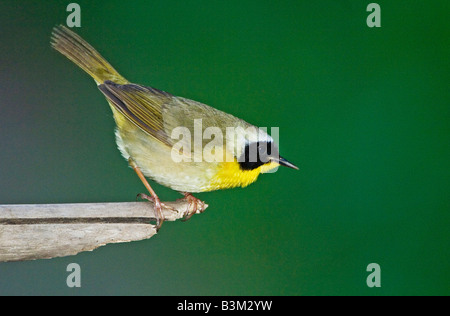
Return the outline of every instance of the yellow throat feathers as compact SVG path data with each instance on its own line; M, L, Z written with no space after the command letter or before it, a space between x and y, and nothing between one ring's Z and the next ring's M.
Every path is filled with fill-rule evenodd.
M210 190L224 189L228 188L241 187L245 187L252 183L256 181L260 173L264 173L269 171L280 166L274 162L267 163L252 170L242 170L239 164L236 160L232 162L221 162L218 171L211 181L211 185Z

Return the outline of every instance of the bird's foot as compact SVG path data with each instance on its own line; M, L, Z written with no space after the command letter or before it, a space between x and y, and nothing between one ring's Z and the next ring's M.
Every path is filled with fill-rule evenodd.
M184 216L183 221L186 221L190 219L194 214L198 214L204 212L208 205L204 202L195 197L190 193L184 193L183 192L184 196L183 200L185 200L188 202L188 206Z
M173 210L173 208L168 206L161 202L159 198L156 195L155 197L147 195L143 193L137 194L137 198L140 198L151 202L154 204L155 212L157 216L156 221L156 229L158 232L164 222L164 218L162 214L162 207Z

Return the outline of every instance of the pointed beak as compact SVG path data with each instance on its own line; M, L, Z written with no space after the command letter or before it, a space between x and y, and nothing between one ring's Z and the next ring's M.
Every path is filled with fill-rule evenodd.
M294 169L299 170L299 168L287 160L281 157L271 157L271 160L279 164L279 165L288 167Z

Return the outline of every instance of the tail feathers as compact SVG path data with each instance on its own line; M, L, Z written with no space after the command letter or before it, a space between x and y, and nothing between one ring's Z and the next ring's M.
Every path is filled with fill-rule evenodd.
M125 84L129 82L124 78L88 43L78 35L64 26L61 25L54 28L52 34L51 43L52 47L61 53L85 71L95 80L98 85L103 83L104 81L109 80L119 84Z

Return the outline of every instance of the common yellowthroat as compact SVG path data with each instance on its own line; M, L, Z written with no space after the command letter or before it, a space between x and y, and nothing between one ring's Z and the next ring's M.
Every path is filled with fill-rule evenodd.
M204 211L205 204L190 193L246 186L256 181L260 173L268 172L280 165L298 169L295 165L280 156L272 137L262 130L236 117L199 102L176 96L154 88L131 83L122 76L90 45L78 35L64 26L58 26L53 29L51 45L90 75L106 98L112 110L116 125L116 142L121 153L138 175L152 196L141 196L153 201L158 215L157 224L158 229L163 222L160 200L145 178L145 176L161 184L184 194L189 203L189 215ZM178 153L185 158L180 161L174 161L174 146L180 143L171 136L176 128L183 127L191 134L195 134L196 124L201 119L201 133L212 127L228 136L227 143L217 146L214 151L221 159L208 160L188 159L196 155L194 146L183 147ZM226 132L233 127L232 140ZM192 141L192 137L187 136L186 142Z

